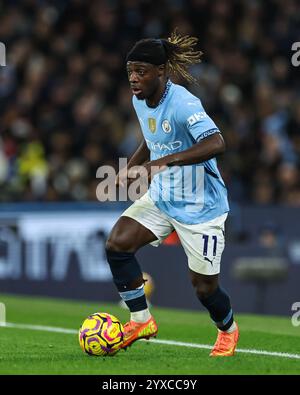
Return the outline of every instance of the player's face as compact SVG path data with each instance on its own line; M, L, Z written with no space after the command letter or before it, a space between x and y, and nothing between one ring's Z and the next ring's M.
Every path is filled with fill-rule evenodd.
M127 72L130 85L133 94L140 100L148 99L154 95L158 89L160 84L160 77L162 73L159 67L148 63L140 62L127 62Z

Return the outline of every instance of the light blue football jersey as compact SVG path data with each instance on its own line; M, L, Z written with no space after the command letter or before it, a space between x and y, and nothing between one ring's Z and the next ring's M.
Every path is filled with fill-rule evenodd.
M151 153L150 159L154 160L189 148L203 139L215 133L220 133L218 127L205 112L200 100L183 87L168 81L166 90L158 106L154 108L148 107L145 100L139 100L133 95L133 105L138 117L144 138ZM182 223L189 224L195 224L207 222L229 211L227 196L227 190L218 169L216 159L212 159L195 165L173 166L154 176L149 189L149 195L162 212Z

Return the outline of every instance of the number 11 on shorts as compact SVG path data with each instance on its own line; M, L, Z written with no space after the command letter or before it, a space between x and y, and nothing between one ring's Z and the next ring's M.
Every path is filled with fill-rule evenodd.
M210 236L208 235L203 235L204 242L203 249L203 256L207 256L208 246ZM213 244L213 254L214 258L216 256L217 244L217 236L213 235L211 237Z

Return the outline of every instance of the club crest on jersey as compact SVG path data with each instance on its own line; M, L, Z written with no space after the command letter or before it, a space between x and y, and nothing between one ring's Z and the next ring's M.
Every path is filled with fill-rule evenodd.
M148 122L149 130L153 133L157 132L156 131L156 120L153 118L148 118Z
M172 129L171 130L171 126L168 120L164 120L162 123L162 128L165 133L170 133Z

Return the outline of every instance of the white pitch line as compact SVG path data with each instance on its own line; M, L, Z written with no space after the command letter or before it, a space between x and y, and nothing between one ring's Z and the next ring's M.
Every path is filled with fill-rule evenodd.
M42 331L69 334L77 334L78 330L56 327L44 326L40 325L20 324L6 322L5 324L1 323L0 327L7 328L26 329ZM276 357L295 359L300 359L300 354L294 354L282 352L272 352L263 350L249 349L236 349L236 352L243 353ZM169 340L155 339L150 339L150 343L162 344L176 346L195 348L202 349L210 349L213 347L210 345L204 344L188 343L176 341Z
M236 352L253 354L260 355L272 356L289 358L294 359L300 359L300 355L298 354L293 354L281 352L271 352L263 350L249 349L236 349ZM154 339L150 341L152 342L164 344L173 345L179 346L203 349L211 349L212 347L211 345L188 343L175 341L163 340Z
M70 334L75 334L79 332L73 329L69 329L57 327L44 326L40 325L20 324L5 322L7 323L2 323L0 324L0 328L3 327L21 329L26 329L42 331L51 332L63 333Z

